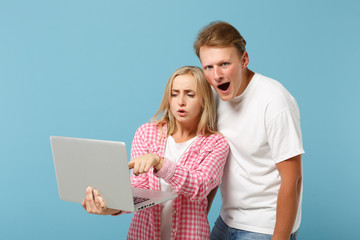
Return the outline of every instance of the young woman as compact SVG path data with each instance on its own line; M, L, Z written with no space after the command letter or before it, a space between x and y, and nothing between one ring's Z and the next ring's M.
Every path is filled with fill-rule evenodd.
M131 151L131 160L128 167L132 170L131 180L134 187L158 190L175 191L179 196L175 199L135 213L129 228L128 239L210 239L210 229L207 217L207 196L209 192L220 184L224 165L230 148L225 138L216 132L216 117L215 106L211 88L207 82L201 69L196 67L186 66L175 71L168 81L160 107L152 122L142 125L137 131L134 138ZM89 213L118 215L122 213L116 210L108 209L96 190L88 188L86 198L82 204Z

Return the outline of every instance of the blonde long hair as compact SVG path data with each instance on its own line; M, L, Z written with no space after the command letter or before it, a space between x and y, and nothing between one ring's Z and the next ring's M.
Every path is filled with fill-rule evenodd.
M159 108L155 115L153 116L152 120L157 122L160 129L162 129L163 124L166 123L167 125L167 136L172 135L176 130L176 123L175 118L171 112L170 109L171 93L173 81L176 77L182 75L190 74L195 78L196 82L197 93L201 99L202 106L202 110L200 119L198 125L197 132L203 135L207 136L214 133L217 133L216 122L216 109L212 90L210 84L207 82L202 70L198 67L192 66L185 66L176 70L171 76L168 81L166 85L161 103Z

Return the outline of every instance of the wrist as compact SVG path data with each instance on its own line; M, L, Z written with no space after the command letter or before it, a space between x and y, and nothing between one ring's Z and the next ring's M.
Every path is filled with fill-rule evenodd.
M157 165L155 166L154 167L156 171L158 171L162 168L164 160L164 158L160 156L156 155L157 156L159 160Z

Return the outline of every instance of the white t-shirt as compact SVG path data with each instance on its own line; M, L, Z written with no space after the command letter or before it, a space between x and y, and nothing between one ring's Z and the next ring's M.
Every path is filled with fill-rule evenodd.
M280 187L281 179L275 164L300 154L304 153L300 125L300 114L296 101L280 83L274 80L256 73L243 93L230 101L222 101L217 95L218 113L218 130L228 139L231 150L224 171L222 182L220 186L222 198L222 206L220 215L226 224L233 228L273 235L276 218L277 195ZM302 191L301 192L299 206L293 232L299 228L301 219L301 213Z
M195 137L185 142L181 143L176 143L172 136L169 136L167 139L164 157L171 161L178 162L183 155L189 148L196 138ZM161 204L162 209L161 216L161 239L171 239L172 214L173 210L173 200L169 200ZM171 185L166 182L162 179L160 179L160 185L162 191L174 191Z

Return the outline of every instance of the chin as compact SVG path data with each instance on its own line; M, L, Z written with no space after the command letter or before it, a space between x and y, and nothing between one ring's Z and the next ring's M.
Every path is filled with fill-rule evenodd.
M224 101L228 101L232 100L232 97L230 96L225 96L220 98Z
M224 94L220 93L222 94L217 93L220 98L224 101L228 101L232 99L233 99L233 95L229 93L228 94Z

